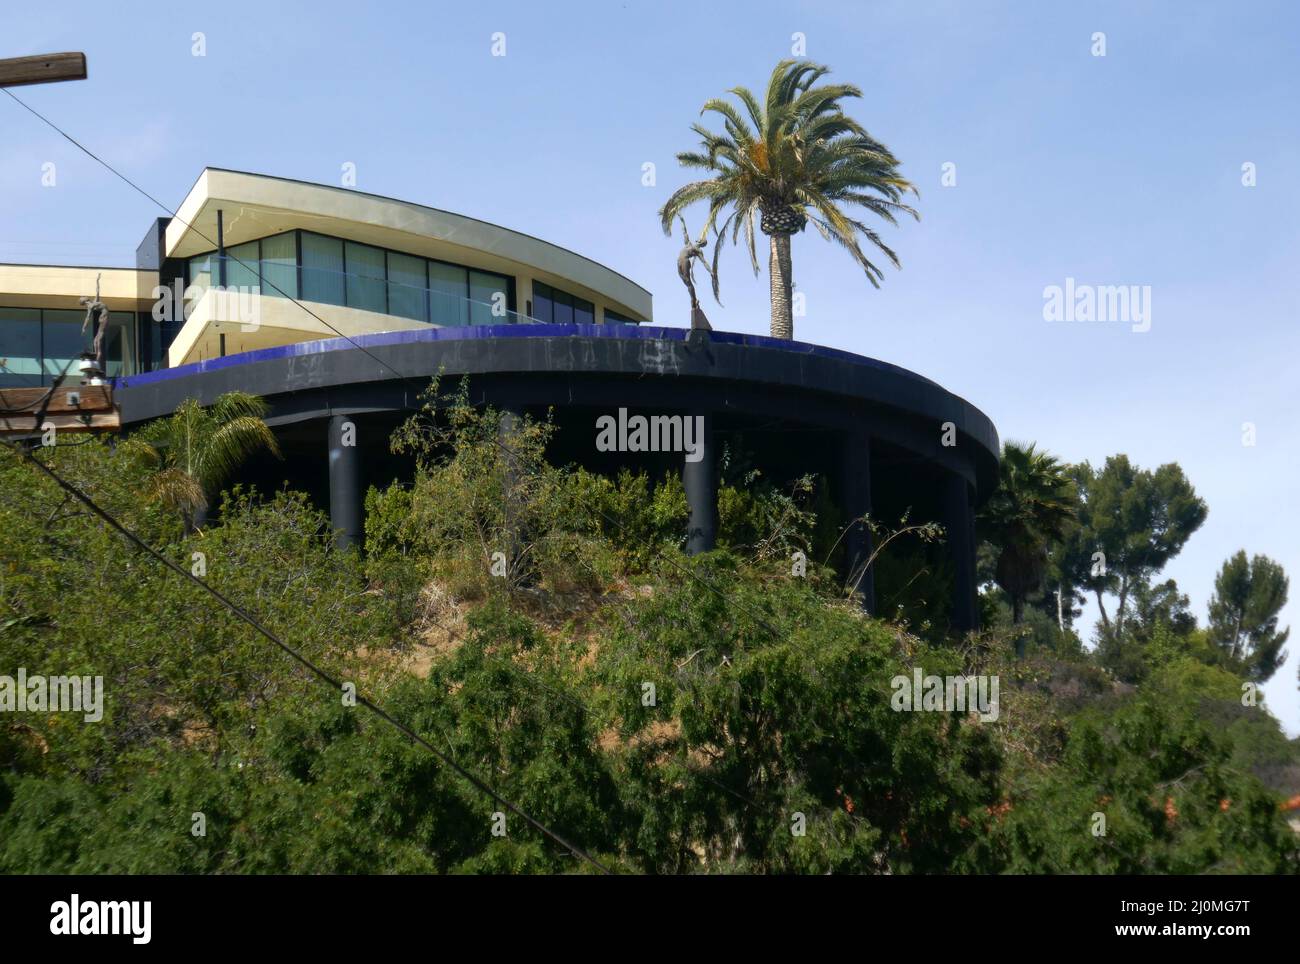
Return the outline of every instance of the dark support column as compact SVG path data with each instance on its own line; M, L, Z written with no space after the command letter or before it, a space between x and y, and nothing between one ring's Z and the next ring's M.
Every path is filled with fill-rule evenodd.
M944 481L944 524L953 570L954 579L951 620L954 628L961 632L978 629L978 613L976 595L976 551L974 531L974 515L970 487L963 477L955 473L948 473Z
M860 519L871 511L870 437L850 432L845 438L843 445L840 503L846 525L853 519ZM870 530L863 522L856 522L845 533L845 549L844 578L854 579L860 568L870 557L873 547L873 538ZM874 568L870 566L857 584L863 608L870 613L875 613Z
M683 418L692 420L692 440L699 446L694 453L687 452L683 464L682 479L689 511L686 550L688 556L715 549L717 525L717 485L712 413L687 413ZM702 432L694 431L702 425Z
M216 213L217 240L218 250L218 277L217 284L224 289L226 285L227 272L226 267L226 256L224 242L224 235L223 212L219 209Z
M352 416L334 415L329 419L328 432L330 506L331 525L335 532L335 543L338 548L362 547L364 538L364 516L359 428Z
M504 500L504 519L506 544L499 549L506 555L508 577L514 578L519 552L519 534L516 523L518 515L518 484L520 476L524 470L515 454L522 456L517 447L518 435L524 418L520 409L502 407L498 427L498 437L504 474L503 488Z

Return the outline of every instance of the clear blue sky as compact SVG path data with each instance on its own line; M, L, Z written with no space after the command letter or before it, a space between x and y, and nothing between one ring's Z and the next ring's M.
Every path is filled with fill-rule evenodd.
M551 240L608 264L654 292L657 322L684 324L688 302L673 269L677 243L661 236L654 212L683 177L673 161L703 100L739 83L758 88L801 31L810 56L866 92L854 114L902 159L904 173L921 187L922 222L885 230L904 262L876 292L845 256L810 232L794 240L795 282L808 301L796 337L897 362L935 379L988 412L1005 439L1034 440L1071 462L1124 452L1145 468L1177 460L1210 506L1209 520L1167 570L1189 594L1202 622L1215 570L1237 548L1274 557L1296 578L1284 621L1298 628L1291 659L1266 688L1268 702L1293 736L1300 730L1296 653L1300 650L1300 431L1300 270L1300 15L1295 4L863 2L747 3L241 3L77 3L6 4L0 14L0 57L80 48L89 54L90 81L16 91L167 204L177 205L205 164L338 184L341 164L356 163L359 189L469 214ZM0 96L0 261L128 265L155 208ZM1153 325L1144 335L1117 324L1049 324L1042 319L1043 289L1070 276L1082 283L1151 285ZM766 332L767 288L737 249L723 255L723 309L707 305L716 328ZM57 187L39 185L44 162L57 164ZM957 186L939 186L943 163L957 164ZM506 57L491 57L491 34L506 34ZM1241 165L1256 164L1258 186L1242 187ZM657 186L641 186L643 163L657 164ZM1256 423L1257 445L1241 445L1242 422ZM1091 56L1092 34L1106 33L1106 57ZM195 31L206 34L207 56L190 55Z

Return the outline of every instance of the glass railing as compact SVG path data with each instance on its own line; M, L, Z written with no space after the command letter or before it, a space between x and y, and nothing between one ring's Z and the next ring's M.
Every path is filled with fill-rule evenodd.
M423 285L412 285L354 272L344 272L321 268L298 267L292 264L260 263L253 261L239 261L226 257L226 289L246 290L258 288L264 297L291 297L299 301L335 305L373 312L444 327L462 327L474 325L539 324L537 320L506 308L507 291L483 290L478 298L457 292ZM190 285L207 290L219 271L220 258L210 259L211 271L195 278Z

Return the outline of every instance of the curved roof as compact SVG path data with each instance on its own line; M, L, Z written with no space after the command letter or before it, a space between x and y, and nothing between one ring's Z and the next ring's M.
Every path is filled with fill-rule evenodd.
M217 168L205 168L166 229L165 255L184 259L216 248L216 211L223 210L224 241L227 246L297 228L317 231L427 257L461 263L514 275L524 273L585 296L593 295L638 318L652 318L652 294L628 278L588 258L534 237L463 215L345 188Z
M836 349L760 336L714 331L697 344L689 330L643 326L538 324L422 329L295 343L122 378L117 382L124 423L140 422L170 413L186 396L206 401L235 386L265 396L272 404L273 420L315 418L346 405L350 392L366 411L410 406L427 380L436 374L481 376L504 375L517 382L537 375L550 380L539 397L549 403L574 402L579 383L614 378L611 398L628 405L634 390L661 405L685 404L690 385L704 386L717 408L744 411L770 407L793 418L848 429L863 429L975 481L982 499L995 485L1000 444L994 425L981 410L932 381L899 366ZM952 421L960 436L957 447L943 447L941 425Z

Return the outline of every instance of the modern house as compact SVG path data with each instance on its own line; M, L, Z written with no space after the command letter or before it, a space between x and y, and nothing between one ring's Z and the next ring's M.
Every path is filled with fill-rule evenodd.
M388 452L388 433L414 408L431 377L467 378L472 399L511 411L551 412L559 428L557 457L607 469L626 464L657 472L680 464L691 512L688 550L708 549L715 538L718 458L724 445L777 480L818 473L828 479L843 518L938 520L946 527L952 625L964 629L976 625L973 512L996 483L999 442L992 422L969 403L913 372L843 351L764 337L653 326L651 293L605 266L547 242L472 218L352 190L219 169L205 169L172 218L157 219L138 248L136 269L0 265L0 388L46 385L87 345L79 299L96 291L111 311L106 356L125 426L167 415L187 396L207 401L236 388L264 396L286 459L256 461L248 477L263 487L289 480L327 501L341 544L361 542L365 485L398 477L404 469ZM674 452L597 452L595 420L620 412L701 416L704 428L703 457L689 460ZM847 535L846 567L870 550L870 536L860 525Z

